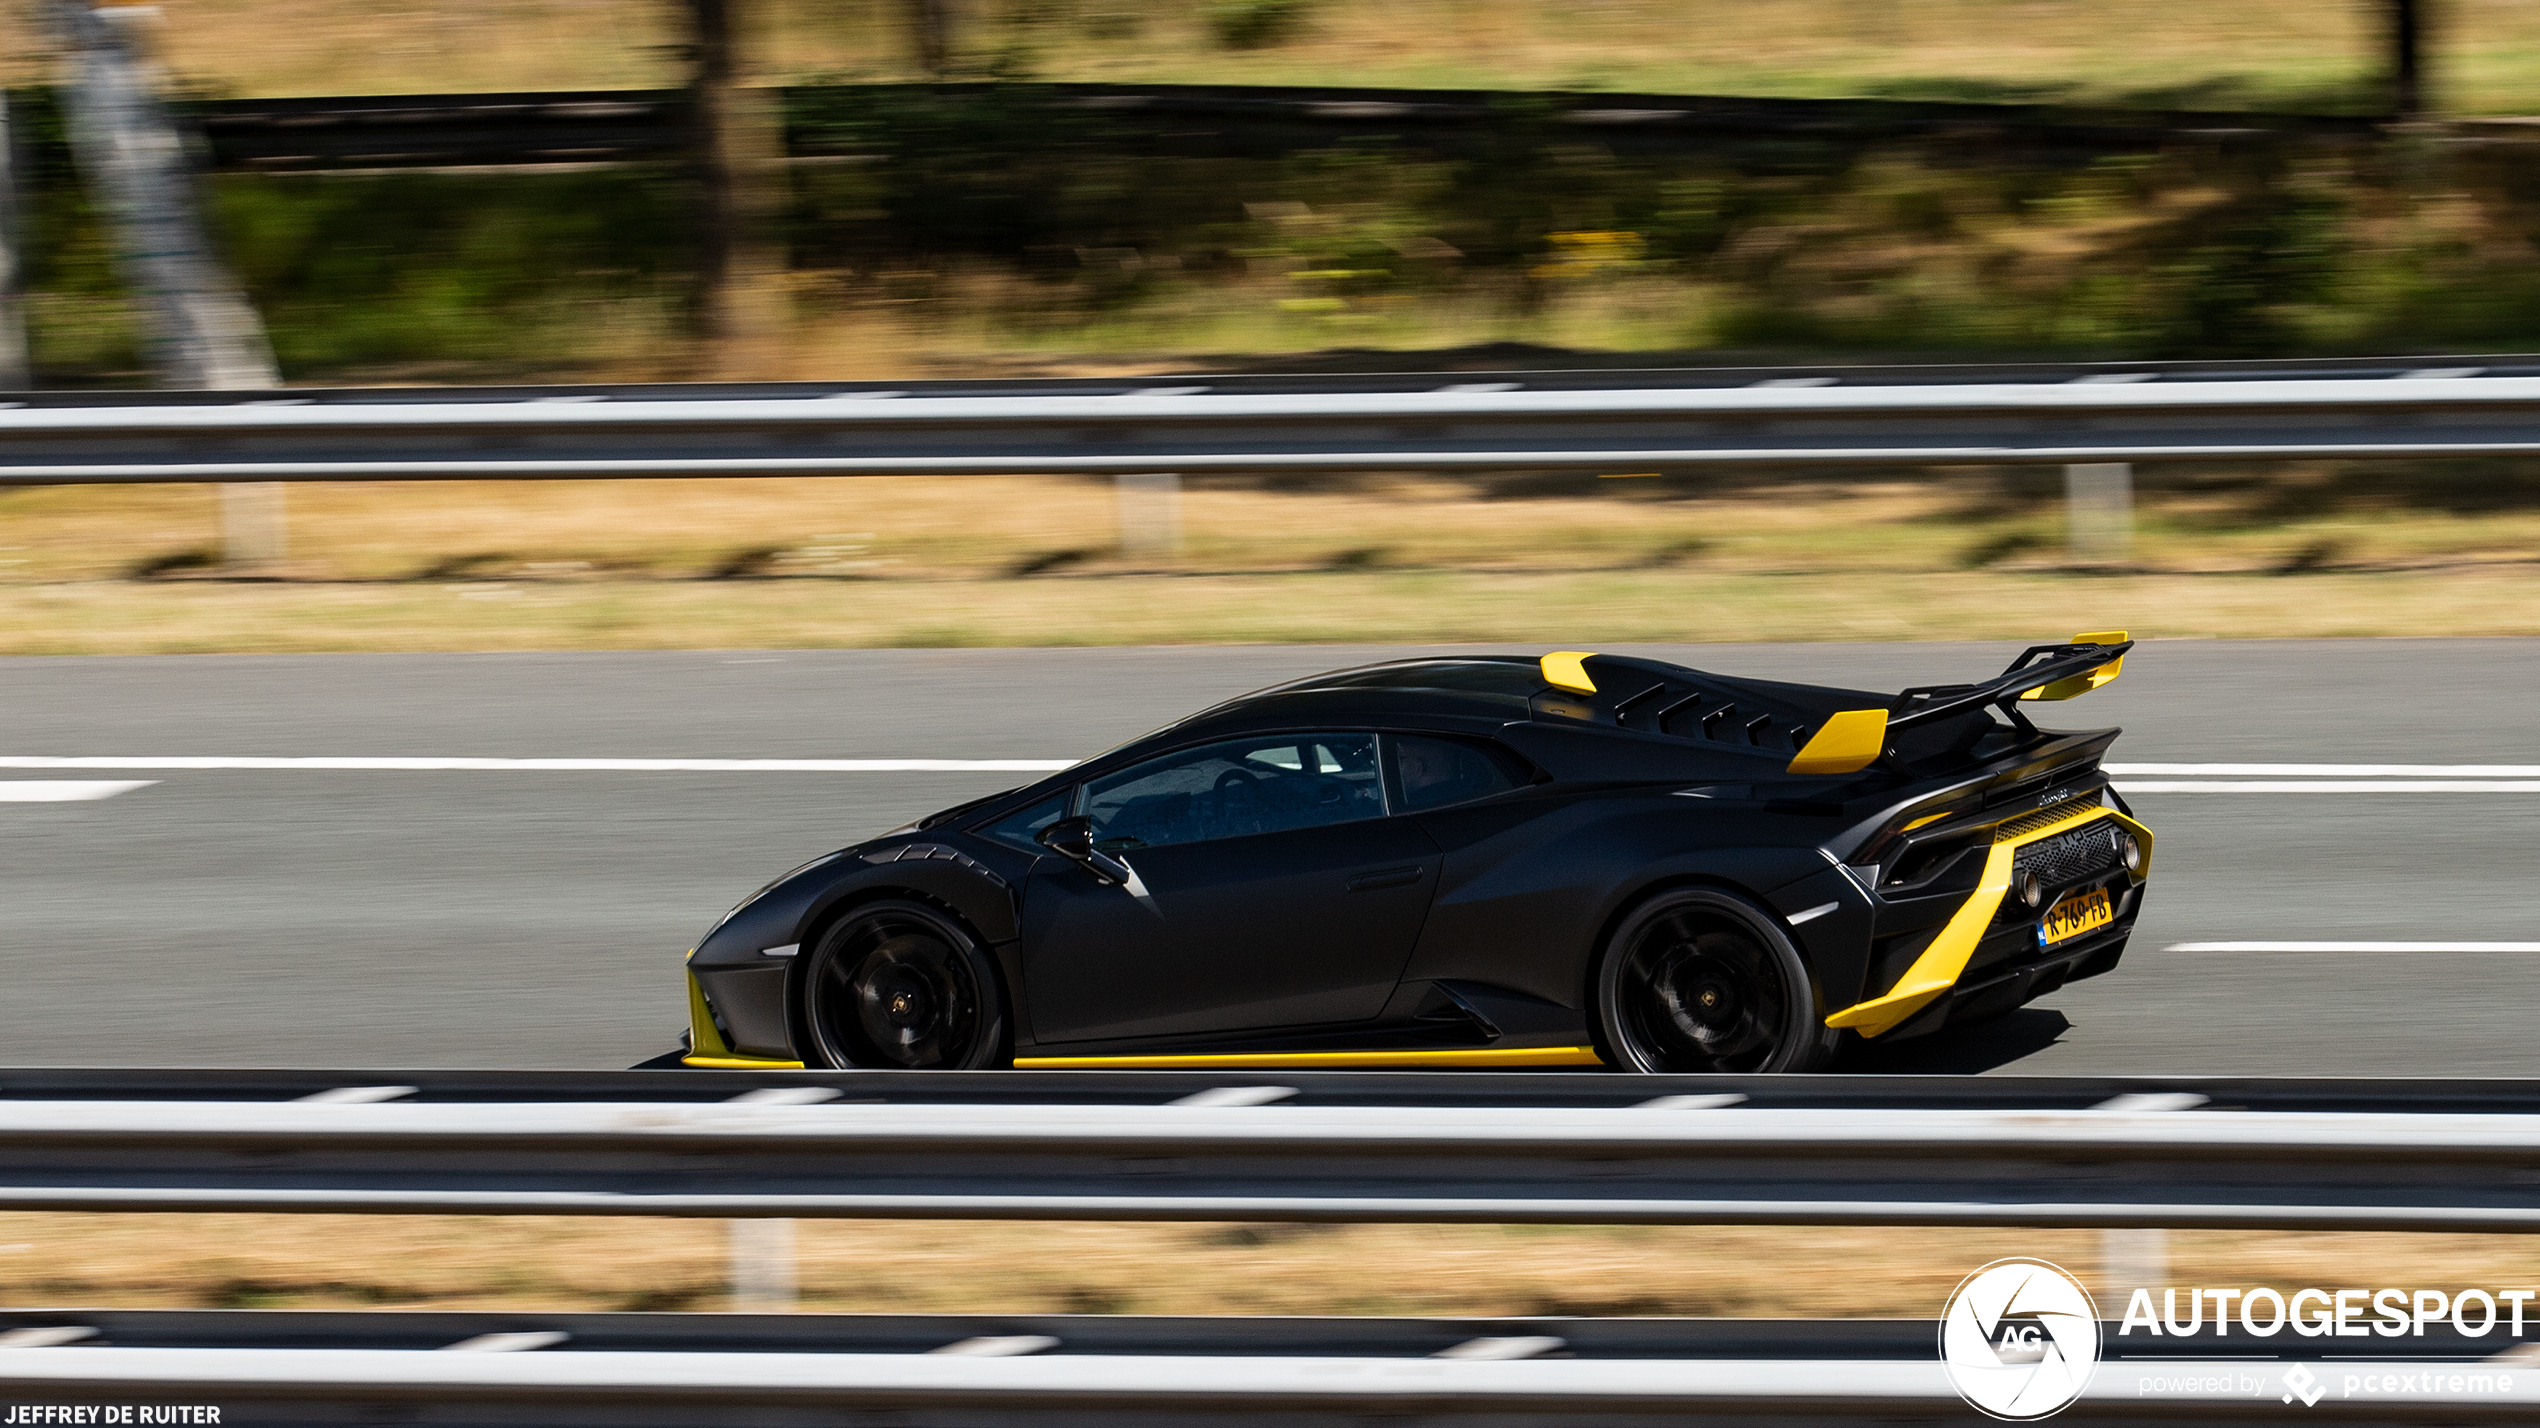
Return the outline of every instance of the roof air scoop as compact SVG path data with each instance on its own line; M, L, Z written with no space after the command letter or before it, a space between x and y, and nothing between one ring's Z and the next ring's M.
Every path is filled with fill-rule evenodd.
M1882 709L1841 711L1830 716L1788 765L1788 773L1803 775L1831 775L1858 772L1877 760L1884 751L1890 711Z
M1544 679L1554 687L1579 693L1594 694L1598 688L1584 669L1583 661L1594 656L1594 652L1563 651L1545 654L1541 657L1540 666Z

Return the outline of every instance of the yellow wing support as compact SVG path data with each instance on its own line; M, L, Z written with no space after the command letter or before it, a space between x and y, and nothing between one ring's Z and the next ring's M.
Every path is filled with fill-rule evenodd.
M1876 761L1884 750L1889 712L1881 709L1838 711L1814 734L1787 767L1787 772L1801 776L1854 773Z
M1596 686L1583 667L1584 659L1594 657L1594 652L1563 651L1541 656L1540 667L1545 680L1556 687L1580 693L1596 693Z
M2025 692L2020 696L2022 700L2057 701L2071 699L2115 680L2121 672L2123 659L2119 658L2081 673ZM2071 643L2113 645L2125 642L2129 638L2125 630L2076 634Z

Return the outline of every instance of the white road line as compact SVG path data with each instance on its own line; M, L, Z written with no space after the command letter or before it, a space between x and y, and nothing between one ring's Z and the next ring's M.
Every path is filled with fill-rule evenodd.
M2116 781L2114 787L2122 794L2153 793L2540 793L2540 780L2283 780L2255 781L2207 780L2127 780Z
M2540 953L2540 942L2406 941L2219 941L2178 943L2168 946L2165 951L2186 952L2409 953Z
M2103 766L2105 772L2118 777L2133 775L2255 777L2374 778L2405 777L2458 779L2540 778L2540 765L2321 764L2315 763L2110 763Z
M234 757L230 756L92 757L0 756L0 769L350 771L723 772L822 773L941 772L1052 772L1073 766L1073 760L973 759L645 759L418 757Z
M113 780L101 781L45 780L41 781L0 781L0 802L68 802L101 800L155 784L157 780Z

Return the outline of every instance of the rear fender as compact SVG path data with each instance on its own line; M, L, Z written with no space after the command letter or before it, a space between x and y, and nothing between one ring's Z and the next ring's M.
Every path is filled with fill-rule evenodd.
M1781 888L1830 868L1812 843L1796 846L1734 841L1724 819L1688 818L1686 805L1655 798L1618 807L1608 795L1491 828L1485 809L1451 810L1424 820L1447 854L1438 892L1404 980L1470 980L1505 987L1566 1006L1581 1006L1594 955L1628 908L1660 887L1708 883L1767 901ZM1738 829L1762 833L1742 818Z

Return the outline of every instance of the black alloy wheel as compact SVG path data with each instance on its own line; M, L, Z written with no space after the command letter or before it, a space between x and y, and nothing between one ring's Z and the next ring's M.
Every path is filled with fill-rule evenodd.
M1662 894L1639 908L1618 929L1599 968L1596 1004L1604 1059L1620 1069L1643 1072L1745 1074L1814 1071L1829 1061L1841 1034L1823 1026L1805 969L1785 932L1761 909L1735 895L1706 888Z
M804 969L802 1001L807 1063L833 1068L972 1069L1001 1064L1008 1057L1005 1010L993 967L975 939L953 919L922 903L889 901L860 905L823 937Z

